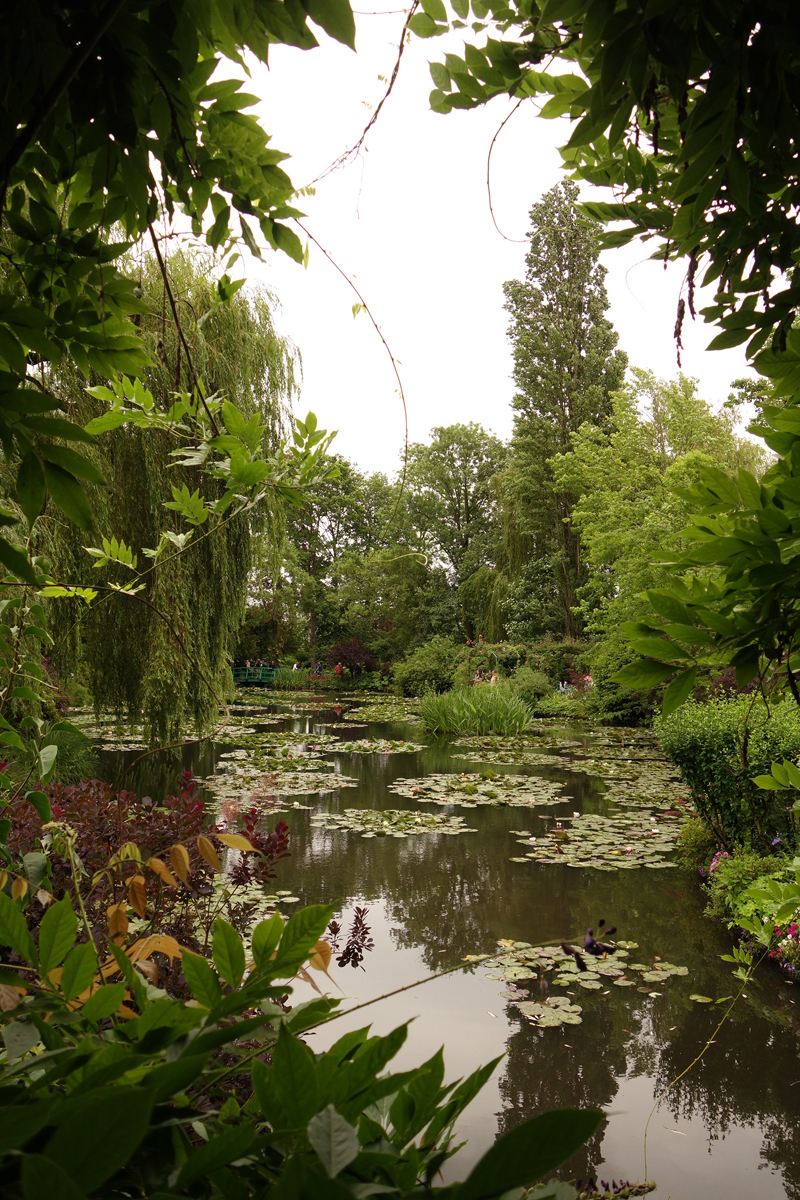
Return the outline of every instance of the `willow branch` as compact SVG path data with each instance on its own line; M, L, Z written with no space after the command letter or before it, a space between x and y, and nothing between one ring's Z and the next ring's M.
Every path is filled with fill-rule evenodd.
M199 382L195 369L191 353L179 317L176 304L163 258L153 226L149 224L148 228L164 284L179 339L185 353L194 391L201 401L206 412L215 435L219 436L220 432L215 419L209 408Z

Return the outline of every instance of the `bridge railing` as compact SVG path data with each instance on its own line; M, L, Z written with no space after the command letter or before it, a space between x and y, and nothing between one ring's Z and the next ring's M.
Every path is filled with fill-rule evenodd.
M246 667L233 667L233 678L235 683L273 683L277 672L276 668L264 666Z

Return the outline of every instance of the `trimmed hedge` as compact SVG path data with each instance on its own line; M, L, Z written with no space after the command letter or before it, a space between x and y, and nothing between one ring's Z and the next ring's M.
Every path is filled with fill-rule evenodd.
M792 793L763 791L752 782L755 776L769 773L772 761L800 759L800 709L790 700L767 708L758 700L754 705L752 697L742 696L736 698L712 700L704 704L689 702L665 719L660 717L654 724L664 752L674 761L692 790L695 806L705 825L727 849L748 848L760 854L796 850L797 838L792 815L786 808L795 798Z

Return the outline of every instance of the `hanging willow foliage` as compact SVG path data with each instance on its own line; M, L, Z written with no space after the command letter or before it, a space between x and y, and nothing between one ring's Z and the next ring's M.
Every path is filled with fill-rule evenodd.
M141 725L152 743L178 741L188 718L207 731L219 708L216 696L229 695L232 687L229 658L244 617L253 533L265 534L276 549L282 538L280 513L263 504L255 514L240 515L206 538L200 528L184 554L158 563L138 598L104 593L88 609L79 601L58 601L53 607L54 661L63 675L84 664L98 714L111 711ZM143 296L154 312L138 319L139 331L156 365L142 378L160 406L168 408L173 392L192 390L192 368L209 393L219 393L231 399L247 418L257 411L267 428L268 450L274 450L282 438L299 374L299 356L294 346L276 332L273 322L275 298L265 290L238 291L223 304L210 256L177 251L166 260L168 276L191 357L191 365L179 339L156 257L143 254L128 267L138 274ZM143 564L142 549L157 546L163 530L182 531L180 518L163 505L172 499L172 486L185 484L205 500L215 500L219 483L196 468L177 467L171 453L177 443L166 433L127 426L103 435L96 459L108 485L91 489L97 532L126 541ZM84 547L93 540L55 513L43 523L42 544L59 582L123 583L118 565L94 570ZM102 411L99 402L86 394L86 380L76 372L61 371L53 383L74 417L84 423ZM191 652L197 666L188 661L163 617L167 618Z

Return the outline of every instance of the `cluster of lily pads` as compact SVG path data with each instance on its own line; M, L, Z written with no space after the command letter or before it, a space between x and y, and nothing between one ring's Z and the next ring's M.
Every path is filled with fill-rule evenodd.
M419 701L411 699L393 698L370 701L365 704L361 703L344 714L345 719L349 721L368 722L394 722L421 723L418 713Z
M327 751L327 745L314 742L255 747L252 752L239 748L221 754L215 773L202 779L203 785L219 803L234 800L247 802L249 806L279 811L277 806L281 798L292 795L309 795L326 793L345 787L357 787L357 780L335 771L330 764L322 762L322 753Z
M642 813L607 816L585 813L556 821L552 828L534 835L528 830L510 831L519 835L519 843L527 848L525 856L512 857L511 861L524 863L530 861L602 870L633 869L645 866L655 869L675 867L674 863L666 861L665 856L674 849L680 829L680 818L662 815L658 817Z
M622 941L613 944L613 949L602 956L583 955L584 970L575 957L560 946L546 945L535 946L527 942L502 939L497 942L500 952L494 956L466 955L464 961L481 962L489 971L487 978L502 981L507 986L500 994L534 1025L544 1027L582 1024L582 1006L574 1001L575 988L609 994L612 985L622 988L636 987L638 991L655 999L664 993L654 990L654 985L664 986L670 978L688 975L688 968L662 961L656 956L652 964L627 962L632 950L638 949L638 942ZM566 989L566 995L550 995L550 985ZM535 991L538 999L530 998Z
M453 758L478 762L504 764L543 766L562 766L564 761L561 756L546 752L544 748L521 735L517 737L497 736L462 738L453 747Z
M435 833L452 835L477 831L464 825L465 818L451 815L420 813L410 810L347 809L342 814L330 813L321 814L311 819L312 828L331 830L347 830L360 833L362 837L369 838L388 836L396 838Z
M365 756L415 752L424 749L423 745L402 740L396 740L376 738L370 738L351 741L341 741L333 748L340 753L357 754Z
M565 798L559 794L564 785L535 776L507 775L486 771L481 773L446 774L437 773L415 778L399 778L388 786L390 792L421 802L474 808L480 805L532 807L559 804Z

